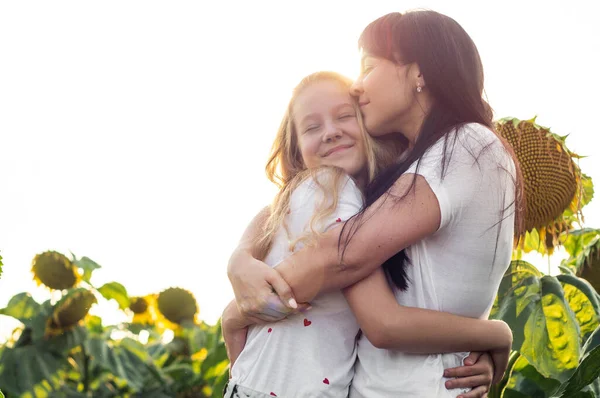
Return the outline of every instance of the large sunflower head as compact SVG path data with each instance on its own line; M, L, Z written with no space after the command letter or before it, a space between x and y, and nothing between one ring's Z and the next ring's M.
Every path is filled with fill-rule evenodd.
M78 288L68 292L54 307L53 312L46 325L46 337L52 336L73 328L83 320L88 313L92 305L97 302L96 298L92 292L84 288Z
M72 262L67 257L60 253L53 251L47 251L35 256L32 262L32 266L31 270L34 276L34 280L40 285L43 284L49 288L59 290L68 289L73 287L79 282L80 276Z
M160 293L157 300L158 309L164 316L167 320L176 324L180 324L186 321L195 321L195 317L198 311L198 306L193 294L183 288L168 288Z
M581 172L575 161L579 156L568 149L565 144L565 138L552 133L549 129L535 124L535 118L530 120L521 120L513 118L506 118L496 122L496 131L510 143L517 157L523 175L526 206L524 225L527 233L536 233L543 244L542 253L551 253L553 249L558 243L558 234L570 229L572 222L580 220L581 209L585 202L582 180L586 178Z

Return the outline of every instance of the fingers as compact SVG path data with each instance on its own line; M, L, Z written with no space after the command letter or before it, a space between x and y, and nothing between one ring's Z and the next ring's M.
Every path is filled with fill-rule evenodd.
M499 352L492 352L492 356L494 368L494 373L492 383L495 384L499 383L502 379L507 368L509 359L510 351L506 352L501 351Z
M491 372L487 372L487 369L479 365L472 365L470 366L464 366L447 369L444 372L444 377L454 378L455 377L465 377L485 374L489 377L491 382Z
M298 307L295 312L295 313L300 312L305 312L311 309L312 309L312 307L310 303L300 303L299 302Z
M485 352L471 352L463 361L465 365L471 365L475 364L484 353Z
M469 392L458 395L457 398L483 398L487 397L488 388L485 386L480 386L473 389Z
M291 287L289 285L281 276L276 270L273 270L267 274L266 280L272 287L275 293L278 295L282 302L286 304L289 308L296 309L298 306L293 294Z
M463 388L472 388L479 387L483 386L487 389L491 382L491 378L487 376L483 375L475 375L477 376L464 377L456 379L447 380L445 383L445 387L448 389Z

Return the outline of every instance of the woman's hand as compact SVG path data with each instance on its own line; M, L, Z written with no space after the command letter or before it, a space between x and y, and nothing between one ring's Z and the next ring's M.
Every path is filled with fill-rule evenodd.
M454 377L455 379L446 381L445 385L447 389L464 388L473 388L469 392L461 394L456 398L478 398L485 397L490 388L493 383L494 375L494 363L492 357L489 353L473 352L464 360L464 366L444 370L444 377Z
M299 309L298 305L292 295L291 288L278 272L261 261L255 259L247 249L236 249L229 260L228 269L228 276L234 292L237 305L241 314L256 321L271 322L283 319ZM281 298L287 298L284 302Z

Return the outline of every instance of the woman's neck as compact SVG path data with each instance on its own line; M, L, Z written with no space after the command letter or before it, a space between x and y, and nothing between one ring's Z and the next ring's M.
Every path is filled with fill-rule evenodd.
M408 141L408 149L411 150L414 146L426 117L431 107L431 102L428 96L423 96L422 100L415 103L411 110L402 118L398 122L397 131L401 131Z

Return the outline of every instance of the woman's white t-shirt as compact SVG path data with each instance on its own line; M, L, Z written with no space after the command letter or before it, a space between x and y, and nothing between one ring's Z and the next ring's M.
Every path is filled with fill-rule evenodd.
M248 332L246 345L231 370L232 378L230 382L270 395L289 398L294 397L346 397L353 375L353 368L356 356L356 340L359 326L342 293L335 292L319 295L311 303L313 309L276 323L251 326ZM322 192L313 179L307 179L293 191L290 201L290 213L286 218L288 233L282 227L277 233L265 262L273 268L290 254L290 242L300 237L306 232L317 205L323 198ZM322 232L356 214L363 205L362 195L352 179L345 175L338 190L337 209L316 228ZM325 172L320 171L317 177L320 181Z
M484 126L472 123L461 127L455 137L450 136L445 147L444 139L440 140L425 153L417 169L414 163L407 172L423 176L436 196L441 210L441 223L437 232L406 249L411 264L406 267L409 280L408 290L401 292L394 288L397 300L401 305L436 310L474 318L487 318L503 275L510 263L514 232L515 165L496 135ZM456 397L460 390L446 390L442 375L445 368L460 366L468 353L459 353L428 355L412 355L374 347L363 335L358 342L358 356L350 397L380 398L397 397L427 398L444 397ZM445 153L447 166L442 176L442 166Z

